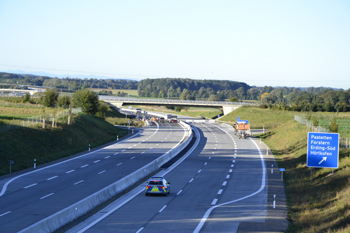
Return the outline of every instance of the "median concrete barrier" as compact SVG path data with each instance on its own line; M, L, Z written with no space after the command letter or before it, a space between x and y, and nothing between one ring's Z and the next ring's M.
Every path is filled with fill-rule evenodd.
M155 160L123 178L95 193L68 207L36 223L18 232L21 233L27 232L30 233L41 233L52 232L77 218L86 213L90 210L102 203L133 185L142 179L148 176L152 173L156 171L164 164L174 157L184 149L190 142L193 136L191 126L181 121L180 124L189 132L189 136L175 148L172 149Z

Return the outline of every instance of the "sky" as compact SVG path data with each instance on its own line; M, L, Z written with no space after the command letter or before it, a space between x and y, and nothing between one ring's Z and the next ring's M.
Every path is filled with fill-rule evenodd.
M292 0L244 0L210 1L204 0L170 1L136 0L132 1L110 0L81 1L11 0L0 0L0 71L21 70L28 72L43 72L69 76L73 78L77 75L100 75L116 78L138 79L171 77L176 78L228 80L244 82L252 86L324 87L341 88L345 90L350 89L350 1L346 0Z

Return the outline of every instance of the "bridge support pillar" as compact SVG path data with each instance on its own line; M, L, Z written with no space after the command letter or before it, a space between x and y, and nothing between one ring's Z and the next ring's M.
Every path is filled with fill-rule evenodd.
M109 103L119 108L121 108L123 104L123 102L112 102L112 101Z
M231 112L235 110L241 106L223 106L223 114L226 115Z

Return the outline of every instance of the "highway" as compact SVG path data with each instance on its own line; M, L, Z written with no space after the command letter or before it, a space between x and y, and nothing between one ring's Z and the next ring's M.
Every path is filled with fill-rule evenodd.
M135 188L131 194L117 201L107 209L100 212L101 217L93 217L67 232L86 232L90 233L105 232L219 232L236 232L240 222L265 222L267 199L266 169L261 152L257 144L252 139L238 139L229 128L225 128L216 124L204 123L195 123L194 125L198 130L198 146L180 163L170 171L161 171L160 174L164 174L166 179L171 183L171 194L167 196L145 196L143 192L145 184Z
M163 123L165 124L155 125L136 133L129 140L123 141L98 150L89 152L81 156L75 157L59 163L44 167L39 168L23 175L0 180L0 218L1 232L18 232L35 223L79 201L124 177L143 166L149 163L177 145L185 138L186 133L182 126L175 124Z

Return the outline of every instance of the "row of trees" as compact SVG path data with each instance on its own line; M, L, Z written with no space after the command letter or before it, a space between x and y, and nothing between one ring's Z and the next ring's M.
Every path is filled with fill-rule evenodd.
M105 114L108 110L108 105L101 101L99 101L97 93L94 92L87 89L78 90L71 97L66 95L60 95L56 89L48 89L45 93L41 98L41 104L47 107L54 107L58 106L64 108L72 107L75 108L81 107L83 112L92 115L96 115L103 118ZM26 95L23 102L29 101L28 95Z
M265 93L261 98L261 103L265 106L272 108L280 109L284 110L303 111L310 111L317 112L315 111L338 112L345 112L350 111L350 89L346 90L336 90L332 89L320 88L316 91L312 88L301 91L300 89L296 89L284 96L280 88L272 90L270 93Z

